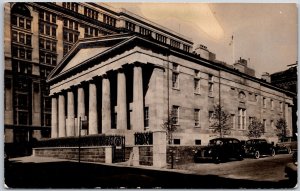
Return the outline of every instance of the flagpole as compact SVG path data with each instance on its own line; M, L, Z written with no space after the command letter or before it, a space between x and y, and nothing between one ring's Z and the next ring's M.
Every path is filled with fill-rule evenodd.
M233 65L235 62L235 52L234 41L234 37L232 34L232 53Z

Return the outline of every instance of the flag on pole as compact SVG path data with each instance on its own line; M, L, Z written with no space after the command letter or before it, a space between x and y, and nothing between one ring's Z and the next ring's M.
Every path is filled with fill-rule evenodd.
M229 44L230 47L233 43L233 36L232 34L231 40Z

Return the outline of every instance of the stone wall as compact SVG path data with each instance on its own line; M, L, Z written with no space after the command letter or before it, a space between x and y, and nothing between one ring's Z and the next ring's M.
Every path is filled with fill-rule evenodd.
M173 155L174 165L179 164L189 163L194 162L194 158L195 150L205 147L203 146L167 146L167 163L170 165L172 162L172 153Z
M78 160L78 148L74 147L67 147L63 148L61 147L59 148L34 148L33 151L33 155L35 156L46 157L50 157L63 159ZM96 162L105 163L105 147L82 147L80 151L81 161Z
M153 146L139 146L139 163L140 165L153 166Z

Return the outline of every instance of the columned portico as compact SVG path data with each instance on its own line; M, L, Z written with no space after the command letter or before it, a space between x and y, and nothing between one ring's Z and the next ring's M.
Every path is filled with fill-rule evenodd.
M90 81L89 84L89 125L88 134L98 134L98 121L97 104L97 92L96 85L95 81Z
M102 133L107 133L111 128L111 108L110 91L110 81L107 75L105 74L102 79Z
M136 64L134 65L133 74L133 130L136 131L143 131L144 129L144 107L143 88L143 82L142 69L141 64Z
M67 132L67 136L75 136L75 122L74 99L74 92L70 89L69 88L67 95L67 126L66 130Z
M57 108L58 110L57 105L57 98L53 96L52 99L51 117L51 138L57 138L58 136L58 117Z
M58 112L58 137L65 137L66 135L66 127L65 110L65 98L63 94L61 94L59 95Z
M119 69L118 71L117 82L117 129L123 130L127 130L127 106L126 87L126 77L123 69Z

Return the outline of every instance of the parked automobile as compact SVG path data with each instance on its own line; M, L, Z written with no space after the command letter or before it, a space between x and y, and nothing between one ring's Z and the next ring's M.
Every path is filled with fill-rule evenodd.
M292 185L295 186L297 183L297 163L298 165L297 158L297 151L295 151L292 156L293 160L293 162L292 163L288 163L285 167L285 176L288 177Z
M233 138L218 138L210 140L208 146L203 148L196 151L195 152L194 158L195 162L202 161L200 160L206 159L210 159L217 163L227 160L231 158L235 158L239 160L243 160L243 151L241 142L237 139Z
M255 157L253 158L258 159L261 157L259 156L266 155L275 156L275 148L273 143L268 143L266 139L251 139L247 141L246 142L244 146L244 155L246 156Z
M288 138L281 139L276 145L276 153L284 153L291 154L293 150L294 151L297 150L297 140L296 140L292 138L288 137Z

